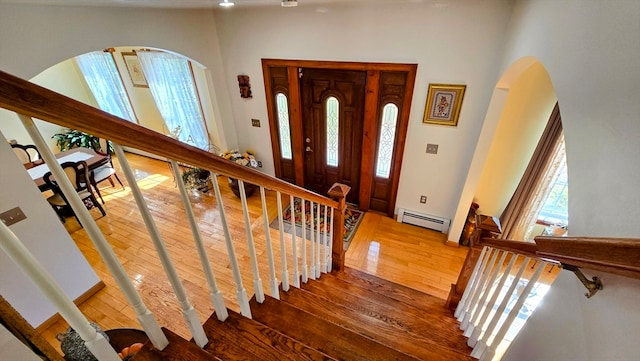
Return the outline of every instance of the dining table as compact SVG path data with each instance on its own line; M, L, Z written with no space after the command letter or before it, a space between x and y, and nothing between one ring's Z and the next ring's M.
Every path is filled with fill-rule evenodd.
M88 169L90 171L103 165L108 161L107 155L101 154L96 152L92 149L86 148L74 148L72 149L55 154L55 156L59 164L67 162L73 162L86 161ZM45 191L49 189L43 177L50 170L47 164L42 162L35 162L25 166L32 179L41 191Z

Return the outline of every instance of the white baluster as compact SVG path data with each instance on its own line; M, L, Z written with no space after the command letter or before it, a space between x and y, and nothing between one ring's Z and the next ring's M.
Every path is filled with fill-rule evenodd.
M318 217L317 213L314 209L314 203L310 201L310 230L309 228L310 234L311 256L310 279L316 279L316 267L315 256L316 256L315 252L316 246L315 241L314 226L315 218L313 217Z
M292 221L291 220L292 242L292 247L294 267L293 271L294 273L294 281L293 285L298 288L300 288L300 275L298 265L299 265L298 256L297 246L296 227L295 204L295 198L290 194L290 209Z
M129 303L134 309L138 320L155 348L163 350L169 343L153 314L147 308L106 239L72 185L57 160L30 117L18 114L25 128L38 149L42 157L48 165L53 175L57 179L59 185L75 214L80 220L89 237L108 269Z
M211 266L209 258L206 251L190 201L185 187L182 178L177 162L171 159L171 166L176 183L180 192L183 203L195 243L196 248L198 252L200 260L210 291L210 295L214 308L217 317L220 321L224 321L228 316L228 312L224 302L224 298L217 285L216 279Z
M243 285L242 279L233 242L230 234L226 217L226 213L224 209L223 202L219 187L217 174L212 174L212 180L220 214L220 218L228 254L233 275L236 286L238 300L241 312L242 315L248 318L252 318L251 312L246 291Z
M518 272L511 282L510 287L504 295L497 310L495 312L489 324L482 337L476 344L472 352L471 356L477 358L481 358L486 351L487 347L487 343L491 336L510 300L513 293L517 286L526 267L530 260L529 256L525 258ZM516 258L520 256L517 254Z
M470 318L473 311L478 304L478 300L485 287L492 267L495 263L499 250L494 248L493 253L490 261L485 265L482 276L475 290L472 298L463 318L460 328L462 330L466 330L469 325Z
M287 264L286 250L286 246L284 236L284 227L282 209L282 205L281 194L278 190L277 195L278 221L279 223L280 248L281 252L282 276L282 288L285 292L289 290L289 282Z
M507 251L497 250L496 255L500 253L501 256L498 262L492 264L493 268L491 275L482 290L482 295L476 305L471 315L469 326L467 328L464 333L464 336L469 337L471 336L477 324L476 323L482 312L483 306L485 306L485 303L494 283L500 269L505 259L508 252Z
M263 214L264 226L266 238L267 253L270 275L270 279L271 293L273 298L280 299L279 296L278 281L276 275L272 245L269 226L269 220L268 213L266 205L266 200L264 188L261 185L260 190L261 198Z
M483 269L485 263L489 256L489 247L484 246L482 250L480 255L475 265L474 269L466 287L462 297L457 306L454 316L461 322L472 295L474 291L482 272L481 269Z
M510 252L505 252L510 254L511 256L509 263L506 268L503 272L498 285L494 288L493 293L479 321L477 322L472 334L469 338L467 343L469 347L474 347L478 340L483 329L483 325L484 325L494 305L496 305L496 301L504 285L510 274L513 265L514 265L517 255Z
M306 241L307 228L306 225L306 213L305 200L301 197L301 215L302 219L301 222L302 244L302 282L307 284L308 280L308 271Z
M208 340L197 314L190 302L177 272L166 247L153 218L150 213L143 195L136 181L135 176L129 165L128 161L120 145L114 143L113 146L128 183L144 222L169 281L180 304L183 316L190 330L196 344L202 348L207 344Z
M334 209L332 206L331 211L331 219L329 227L329 239L327 247L328 247L329 257L328 261L329 273L332 269L332 256L333 252L332 252L334 232Z
M485 360L491 360L495 354L495 351L499 345L503 340L505 336L529 295L533 287L537 281L542 271L547 265L547 261L540 261L533 275L521 293L516 303L512 308L510 312L496 335L493 339L490 344L487 344L487 349L480 359Z
M255 246L251 229L251 224L248 212L248 208L244 186L244 182L242 180L238 180L239 189L243 211L248 247L252 269L254 285L254 289L257 303L263 303L265 299L261 277L260 279Z
M317 202L316 221L316 236L315 241L316 245L315 268L316 272L315 277L320 279L321 273L321 262L320 258L321 254L320 255L321 246L320 225L320 221L321 215L320 217L322 206Z
M120 361L119 357L106 339L92 327L87 319L59 285L57 282L19 240L15 234L2 222L0 222L0 247L23 271L36 285L55 306L60 314L79 335L88 349L98 360L105 361Z
M323 272L326 273L328 272L327 262L328 260L328 256L327 252L328 248L328 238L329 230L327 229L328 225L327 223L328 215L328 207L326 204L324 207L324 236L323 247L322 268Z

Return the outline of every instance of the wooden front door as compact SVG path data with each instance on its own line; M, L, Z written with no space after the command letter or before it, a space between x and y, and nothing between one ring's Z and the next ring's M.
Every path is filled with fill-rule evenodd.
M344 183L352 188L347 197L347 201L358 205L361 210L377 210L393 216L411 104L417 64L402 64L263 59L262 61L275 172L276 176L324 195L334 182ZM327 123L336 121L332 116L337 118L337 137L328 131ZM338 145L328 149L329 143Z
M363 123L366 75L365 71L318 69L304 68L301 72L301 83L305 170L305 187L324 196L334 183L338 182L350 186L351 190L347 197L347 202L358 204L362 151Z

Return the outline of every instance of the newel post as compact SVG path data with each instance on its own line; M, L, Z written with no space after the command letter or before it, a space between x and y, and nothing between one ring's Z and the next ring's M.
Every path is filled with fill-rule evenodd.
M344 269L345 258L344 253L344 225L346 206L346 197L351 188L350 186L338 183L334 183L328 192L328 196L339 203L338 209L336 209L334 213L333 228L332 251L332 270L341 271Z
M475 266L480 256L483 247L482 242L482 238L500 238L501 234L501 226L498 218L476 214L476 228L470 239L469 249L456 283L451 285L451 289L444 307L455 310L466 288Z

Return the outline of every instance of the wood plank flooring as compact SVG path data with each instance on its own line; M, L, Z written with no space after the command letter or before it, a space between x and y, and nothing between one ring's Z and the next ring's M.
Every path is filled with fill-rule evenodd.
M468 249L444 246L445 235L418 227L402 224L380 214L367 212L346 254L346 265L443 299L443 305L451 283L455 281ZM106 181L101 186L107 216L101 217L98 210L90 211L148 306L161 324L184 338L190 338L177 301L162 268L129 189L111 188ZM179 194L167 163L132 154L126 154L169 252L201 321L206 320L213 312L207 283L201 268ZM87 317L105 329L126 327L140 328L133 311L110 275L86 233L73 218L68 218L65 226L106 287L79 306ZM229 309L239 312L234 284L218 210L218 203L212 192L204 194L193 191L190 197L217 281ZM250 298L253 293L253 280L240 201L231 192L226 183L227 178L219 178L222 198L239 262L245 288ZM259 270L265 293L269 294L269 278L260 197L258 193L248 199L250 219L260 265ZM68 327L63 319L42 330L43 336L59 351L59 343L54 337ZM281 279L279 231L269 229L276 261L276 278ZM266 200L270 221L277 216L275 192L267 191ZM292 278L291 236L285 234L289 273ZM125 177L115 160L122 181ZM282 197L286 205L289 197Z

